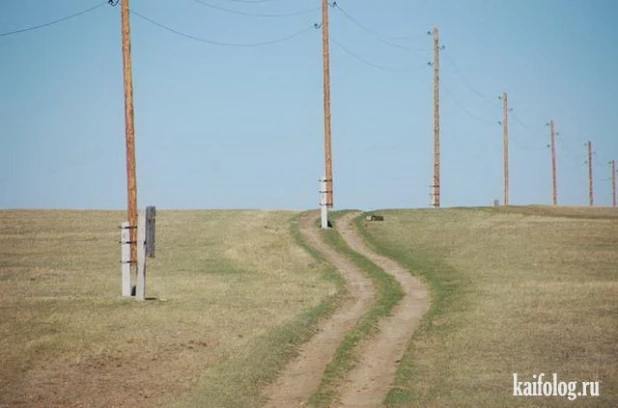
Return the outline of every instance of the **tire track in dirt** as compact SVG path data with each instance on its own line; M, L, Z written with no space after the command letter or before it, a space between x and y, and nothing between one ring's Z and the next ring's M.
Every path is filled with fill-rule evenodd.
M355 327L360 319L370 307L375 297L375 291L372 281L368 278L348 259L338 253L323 241L320 236L320 229L314 225L320 214L312 211L301 218L299 224L301 232L308 244L322 254L326 261L332 265L343 276L346 281L350 299L345 301L333 314L329 319L321 323L317 333L306 343L302 346L297 357L289 363L277 380L266 388L265 393L269 400L264 407L269 408L291 408L303 406L317 389L327 365L332 359L338 347L343 341L346 334Z
M404 298L394 307L391 316L383 318L379 324L379 332L372 338L365 341L360 350L360 359L358 363L347 376L346 380L339 389L339 395L340 407L353 408L366 408L381 407L385 397L393 385L398 361L402 358L409 340L415 330L419 325L422 317L429 307L429 296L425 285L417 278L411 275L410 272L394 261L375 252L366 245L354 226L353 221L359 213L351 213L341 218L337 224L337 229L349 247L366 257L398 281L405 293Z

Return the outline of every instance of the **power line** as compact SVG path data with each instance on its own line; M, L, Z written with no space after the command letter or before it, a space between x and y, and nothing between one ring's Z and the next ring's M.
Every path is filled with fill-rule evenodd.
M493 101L482 94L467 81L465 77L461 73L457 66L448 52L445 51L445 56L447 57L447 61L461 81L466 87L480 98L486 103L494 107L501 108L501 105Z
M450 96L453 101L469 116L476 121L490 125L494 125L497 123L485 120L481 118L474 114L469 110L461 103L459 101L444 83L441 79L440 82L445 90L447 95Z
M528 151L538 151L542 150L546 148L546 146L542 146L532 147L528 145L521 142L518 137L515 137L514 134L510 133L510 140L514 141L516 145L517 145L522 149Z
M277 0L227 0L225 1L233 2L250 4L254 3L256 4L270 2L275 1L279 1Z
M414 50L406 46L401 45L387 40L388 36L385 36L372 29L361 23L350 15L349 13L339 6L337 2L333 2L333 7L339 10L340 13L359 28L373 36L378 40L383 43L390 46L404 50L410 52L428 52L431 50Z
M455 73L466 87L475 94L483 101L489 105L496 107L500 107L500 105L494 102L482 94L475 88L471 85L469 81L463 76L455 63L450 55L446 51L445 53L446 57L449 64L453 69ZM523 127L528 130L535 130L527 125L519 118L515 112L511 112L511 117L518 123Z
M361 23L338 5L336 1L333 3L333 7L341 11L343 15L360 28L375 36L379 37L380 39L401 40L410 40L420 38L425 36L425 33L412 36L392 36L384 35L372 29ZM389 43L391 45L402 47L398 44L395 44Z
M217 10L239 15L255 17L273 18L282 17L289 17L299 15L307 14L316 11L320 10L320 7L316 7L309 9L295 12L278 14L267 14L247 12L228 9L220 6L207 3L202 0L193 0L199 4Z
M583 158L579 159L578 159L576 163L574 163L570 160L565 159L562 157L558 156L556 160L559 166L561 167L565 167L572 170L583 170L584 166L582 165L586 164L586 162Z
M47 27L69 20L85 14L89 12L93 11L103 6L109 2L107 0L97 5L92 7L68 16L63 17L59 19L38 25L8 32L0 33L0 37L8 36L25 32L39 29Z
M515 120L517 122L524 128L531 131L538 130L542 129L540 127L534 128L533 128L529 126L521 120L520 119L515 112L512 112L512 115L511 115Z
M520 120L517 115L513 112L512 117L522 126L526 129L528 130L532 130L532 129Z
M333 38L331 34L331 41L338 47L346 53L353 57L359 61L367 65L376 69L387 71L396 72L409 72L418 70L426 67L427 64L413 66L403 67L389 67L381 65L376 64L360 56L344 46L334 38Z
M567 153L571 155L577 159L578 160L582 160L585 158L585 154L583 152L579 152L579 153L575 151L568 146L568 143L564 143L567 141L563 138L562 137L562 142L558 144L562 150Z
M183 37L196 41L212 45L236 47L254 47L271 45L290 40L318 27L314 25L284 37L278 39L255 43L235 43L215 41L199 37L179 31L175 29L153 20L131 9L131 13L137 17L163 29Z

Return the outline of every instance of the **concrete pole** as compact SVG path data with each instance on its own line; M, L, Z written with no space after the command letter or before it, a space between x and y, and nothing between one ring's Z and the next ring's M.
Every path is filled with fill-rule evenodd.
M321 229L328 229L328 200L327 181L325 176L324 178L320 180L320 197L321 219Z

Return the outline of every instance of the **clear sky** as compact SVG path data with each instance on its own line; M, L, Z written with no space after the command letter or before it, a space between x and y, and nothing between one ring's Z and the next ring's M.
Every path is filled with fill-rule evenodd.
M503 199L501 106L497 95L507 91L511 108L510 129L511 204L549 204L551 200L551 175L548 120L556 122L559 204L586 205L588 198L586 141L593 141L594 154L595 204L611 205L610 160L618 157L618 23L618 2L610 0L393 0L389 1L339 0L331 10L332 113L335 208L428 207L433 171L433 99L432 38L426 33L436 24L444 49L441 54L442 206L489 205L493 198ZM324 156L321 31L312 27L321 21L320 0L199 0L152 0L131 0L133 51L138 191L139 206L155 205L159 208L317 208L319 179L324 174ZM0 0L0 208L126 208L126 180L120 16L120 6L106 5L55 25L11 35L5 33L53 21L106 2L97 0ZM186 38L157 26L150 21L208 41L236 44L267 42L303 32L292 39L261 47L215 45ZM286 15L260 18L249 14Z

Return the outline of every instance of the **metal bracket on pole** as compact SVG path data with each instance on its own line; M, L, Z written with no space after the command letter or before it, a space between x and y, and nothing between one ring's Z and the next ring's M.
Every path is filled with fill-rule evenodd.
M321 218L321 229L325 229L329 228L328 216L327 193L327 182L325 177L320 180L320 196Z

